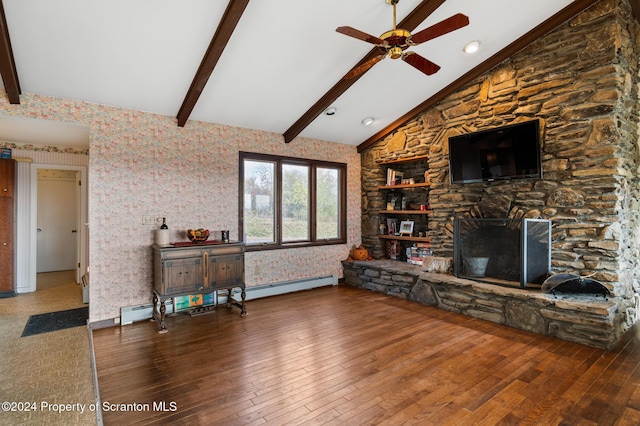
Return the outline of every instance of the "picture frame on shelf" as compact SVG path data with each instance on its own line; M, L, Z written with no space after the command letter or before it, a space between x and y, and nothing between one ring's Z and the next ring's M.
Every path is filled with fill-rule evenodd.
M410 236L413 234L414 222L415 221L401 221L399 230L399 234L402 235Z
M396 235L397 231L397 219L389 218L387 218L387 231L388 235Z

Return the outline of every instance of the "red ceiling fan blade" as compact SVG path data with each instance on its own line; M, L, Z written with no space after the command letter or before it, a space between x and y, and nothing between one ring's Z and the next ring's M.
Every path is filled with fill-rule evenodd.
M411 65L415 68L427 75L431 75L436 73L440 68L440 66L413 52L407 52L402 55L402 60Z
M466 15L458 13L442 21L411 36L411 44L417 45L466 26L469 24L469 19Z
M366 42L378 45L382 45L385 43L384 40L356 29L349 26L341 26L336 29L337 32Z
M344 77L344 79L351 79L356 77L368 70L381 60L385 58L386 53L375 57L365 62L361 65L353 69L348 73Z

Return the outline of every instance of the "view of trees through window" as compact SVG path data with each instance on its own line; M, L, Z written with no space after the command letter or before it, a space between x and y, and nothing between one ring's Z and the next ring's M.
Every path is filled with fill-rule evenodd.
M274 186L275 182L275 163L271 162L257 161L252 161L246 160L244 164L244 226L245 242L250 243L275 242L275 204L274 200L275 190Z
M291 243L336 243L345 239L342 223L346 215L342 200L346 186L344 180L345 166L297 160L293 161L277 157L245 154L241 160L243 170L241 186L242 194L243 233L247 244L276 245Z
M339 220L338 222L340 203L340 198L339 175L337 169L317 168L317 189L316 216L318 225L316 238L321 239L339 238Z
M283 221L282 234L282 241L309 240L309 167L296 165L283 164L282 169L282 217Z

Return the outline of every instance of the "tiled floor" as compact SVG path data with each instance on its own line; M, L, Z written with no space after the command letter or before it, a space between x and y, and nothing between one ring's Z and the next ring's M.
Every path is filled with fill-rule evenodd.
M0 401L3 405L0 411L0 424L7 425L94 425L98 423L95 411L89 410L96 401L93 380L89 335L87 327L79 327L26 337L20 337L30 315L83 307L81 287L75 283L72 272L50 273L42 276L47 282L38 282L38 291L0 300Z

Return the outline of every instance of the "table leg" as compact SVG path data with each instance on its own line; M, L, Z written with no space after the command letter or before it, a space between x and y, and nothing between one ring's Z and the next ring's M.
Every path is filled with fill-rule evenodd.
M153 296L153 311L151 321L155 321L156 312L158 312L158 308L157 306L158 302L158 298L157 294L154 293Z
M168 332L166 325L165 319L166 317L166 310L165 301L161 299L160 304L160 328L159 333L163 334L164 333Z
M228 292L226 306L227 308L231 308L233 304L234 300L232 294L232 289L230 288L229 287Z
M233 298L232 293L232 288L229 288L228 291L226 307L230 308L234 306L238 307L241 311L241 316L246 316L247 314L245 303L246 296L246 292L244 288L241 288L241 300L240 302Z
M246 292L244 288L242 288L241 291L241 316L246 316L247 314L245 303L246 296Z
M160 328L158 333L166 333L167 331L165 319L166 315L166 309L165 302L159 299L158 295L154 293L153 296L153 311L151 321L159 321ZM158 302L160 302L160 306L158 308Z

